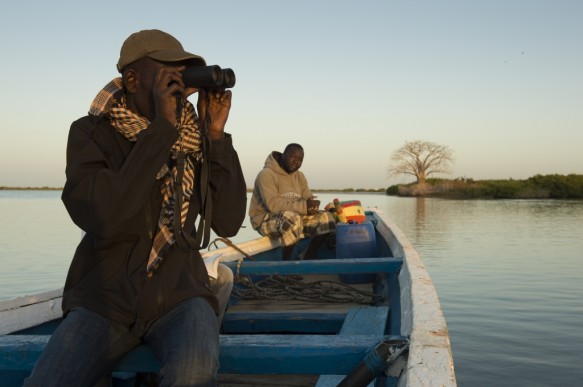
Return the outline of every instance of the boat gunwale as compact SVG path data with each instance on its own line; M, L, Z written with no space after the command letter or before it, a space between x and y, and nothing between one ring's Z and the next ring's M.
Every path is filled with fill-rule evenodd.
M420 256L397 225L384 215L381 210L368 208L375 221L375 227L387 242L393 254L403 258L403 262L399 277L399 284L401 291L401 335L405 336L410 338L407 366L404 371L404 375L400 381L399 386L403 380L406 386L457 386L448 329L435 286Z

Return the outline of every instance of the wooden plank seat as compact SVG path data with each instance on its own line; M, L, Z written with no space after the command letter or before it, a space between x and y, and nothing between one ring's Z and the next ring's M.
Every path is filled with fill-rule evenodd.
M238 262L223 262L227 265L236 273L243 275L302 275L325 274L355 274L378 273L393 273L398 272L402 265L403 259L400 257L382 257L380 258L362 258L340 259L307 260L297 261L246 261L239 265Z
M369 350L381 340L384 334L376 327L382 327L388 312L388 307L365 307L352 309L346 316L340 335L220 335L220 373L264 373L266 369L273 373L300 374L327 374L344 375L351 371L363 358ZM31 370L40 355L50 335L2 335L0 339L0 370ZM117 364L116 371L129 372L158 372L160 363L147 346L141 345L130 352Z
M369 350L381 340L377 335L340 336L331 335L220 335L220 372L235 374L263 374L269 369L269 373L296 374L347 374L362 360ZM0 337L0 370L30 371L43 350L50 336L46 335L6 335ZM115 370L123 372L158 372L161 365L148 346L140 345L126 355L118 364Z

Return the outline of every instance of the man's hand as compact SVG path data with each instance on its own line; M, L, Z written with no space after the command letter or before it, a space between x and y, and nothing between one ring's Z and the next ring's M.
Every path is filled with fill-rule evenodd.
M207 125L207 114L209 114L210 122L207 128L208 134L212 141L224 138L224 129L230 111L232 94L230 90L210 90L200 89L197 107L201 125Z
M308 215L313 215L318 213L320 204L320 200L316 200L316 196L312 196L306 200L307 207L307 211Z
M169 121L172 125L175 125L181 113L179 103L189 95L188 93L192 93L193 89L186 89L182 77L182 72L184 66L179 67L163 67L159 69L154 80L153 93L155 108L155 113L156 117L163 117Z

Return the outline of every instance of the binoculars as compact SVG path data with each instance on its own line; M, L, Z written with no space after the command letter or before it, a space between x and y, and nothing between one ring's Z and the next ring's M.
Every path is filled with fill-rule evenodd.
M234 71L231 68L223 69L217 65L212 65L210 66L194 66L186 68L183 73L183 81L187 87L192 87L208 89L222 89L234 87L236 80Z

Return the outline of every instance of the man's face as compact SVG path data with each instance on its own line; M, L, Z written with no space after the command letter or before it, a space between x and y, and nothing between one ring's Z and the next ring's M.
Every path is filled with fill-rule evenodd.
M131 66L135 69L136 76L135 90L133 96L135 107L137 109L137 113L147 118L152 122L156 116L156 107L153 92L157 74L163 68L169 68L173 67L177 68L183 66L185 62L176 62L170 63L157 61L146 57L140 60L135 65ZM193 89L189 91L192 93Z
M299 149L295 149L291 148L293 149L287 151L283 153L282 158L282 162L284 170L288 173L292 173L300 169L304 158L304 152Z
M153 60L149 58L143 58L128 67L133 68L136 74L135 79L133 95L133 100L137 113L145 117L151 121L155 119L155 105L152 92L156 74L159 69L163 67L162 63Z

